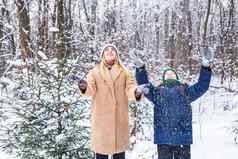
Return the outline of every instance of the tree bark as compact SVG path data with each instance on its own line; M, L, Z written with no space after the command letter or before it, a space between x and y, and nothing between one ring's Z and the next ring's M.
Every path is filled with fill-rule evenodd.
M0 16L0 54L1 52L2 47L3 35L3 15L4 17L3 12L3 8L0 8L0 13L1 11Z
M204 26L204 32L203 37L202 41L203 39L202 44L203 46L207 46L208 45L207 42L207 32L208 22L210 14L211 6L211 0L208 0L208 5L205 19Z
M27 7L24 0L17 0L16 3L17 8L17 12L19 24L20 42L20 47L22 58L24 61L29 57L31 56L30 42L30 30L31 32L30 23L30 19L29 14L27 8Z
M65 27L64 12L64 0L58 0L57 7L57 26L59 30L58 34L57 43L57 55L58 59L62 59L65 58L65 30L64 25Z
M7 34L11 34L7 37L10 42L9 43L10 47L10 51L13 56L16 54L16 48L14 34L10 32L12 31L11 29L7 29ZM5 17L8 24L11 25L12 25L11 22L12 24L12 20L10 16L10 13L8 5L7 0L2 0L3 4L3 8L2 8L4 11L4 17Z
M176 48L175 44L176 32L175 34L176 24L175 20L176 18L176 14L173 10L172 12L171 22L170 26L171 34L169 37L169 61L170 59L169 65L172 67L176 68L176 63L175 59L176 55Z
M39 44L38 45L40 50L45 52L47 55L49 46L48 31L49 31L48 24L48 6L49 8L48 1L46 0L40 0L38 1L39 3L39 9L38 13L39 17L39 42L38 40Z

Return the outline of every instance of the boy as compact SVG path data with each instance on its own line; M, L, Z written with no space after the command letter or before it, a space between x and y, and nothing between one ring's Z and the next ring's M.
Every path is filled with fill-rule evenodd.
M154 143L157 144L158 156L159 159L191 159L190 146L192 143L192 112L191 103L200 97L208 90L212 73L211 68L211 62L213 61L214 55L212 51L208 48L203 48L202 51L203 56L202 65L198 82L190 86L182 83L179 81L179 77L175 69L169 67L165 69L163 75L162 84L157 87L154 86L149 82L147 72L143 63L137 62L136 74L136 78L139 85L144 85L143 91L146 98L151 101L154 105Z

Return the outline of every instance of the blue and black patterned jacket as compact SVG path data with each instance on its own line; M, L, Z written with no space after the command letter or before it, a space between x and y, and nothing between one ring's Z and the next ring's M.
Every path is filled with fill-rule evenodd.
M212 72L210 68L201 67L200 74L198 82L190 86L180 83L172 86L168 86L163 84L157 87L153 86L149 81L146 69L142 68L136 70L136 78L139 85L145 84L148 90L148 91L144 96L149 99L154 105L154 144L172 144L176 145L181 144L185 145L188 144L192 144L192 112L191 103L200 97L208 90L210 82Z

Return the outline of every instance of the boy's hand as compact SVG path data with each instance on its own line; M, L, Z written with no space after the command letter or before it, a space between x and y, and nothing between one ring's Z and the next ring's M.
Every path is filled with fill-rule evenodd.
M136 67L137 68L141 68L145 66L145 64L141 59L137 58L134 60L134 63Z
M214 60L214 51L209 47L204 47L202 48L201 49L202 61L202 65L206 67L210 67L211 63L212 64Z

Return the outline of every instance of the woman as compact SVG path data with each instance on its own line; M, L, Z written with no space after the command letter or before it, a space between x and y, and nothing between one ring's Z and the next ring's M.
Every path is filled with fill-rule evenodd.
M136 85L131 75L125 67L121 62L119 56L117 48L111 44L104 47L102 51L100 64L96 65L88 74L87 81L83 80L79 82L79 87L82 94L92 97L92 119L91 146L92 150L96 153L96 159L108 159L108 155L113 155L113 159L125 159L125 152L127 149L129 141L128 114L128 100L140 100L142 92L136 89Z

